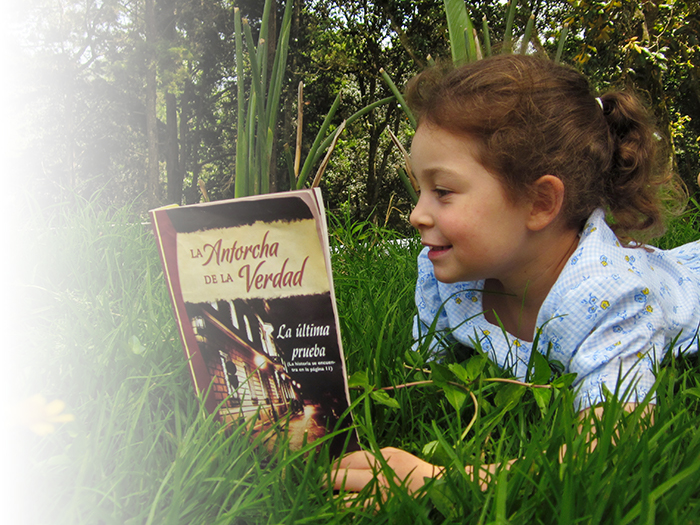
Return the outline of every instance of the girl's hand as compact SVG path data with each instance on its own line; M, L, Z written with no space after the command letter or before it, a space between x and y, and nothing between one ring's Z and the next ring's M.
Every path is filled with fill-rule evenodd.
M443 472L441 468L426 462L411 454L399 449L389 447L383 448L380 452L390 469L382 469L382 462L370 452L360 451L349 454L341 459L333 476L333 486L335 490L343 489L347 491L358 492L376 478L381 488L386 488L390 485L386 477L393 475L397 484L404 483L410 493L414 493L421 489L425 483L425 478L432 478L437 477Z

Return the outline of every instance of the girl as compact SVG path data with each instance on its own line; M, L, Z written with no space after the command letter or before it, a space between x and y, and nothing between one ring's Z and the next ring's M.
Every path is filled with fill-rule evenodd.
M576 408L585 412L603 401L605 391L615 392L632 406L646 397L654 383L653 370L673 341L677 352L696 348L700 299L700 243L693 243L667 252L640 244L642 238L662 231L662 191L670 180L667 158L639 100L621 91L594 98L585 79L573 70L536 57L505 55L477 61L444 74L435 67L410 81L406 97L420 123L412 143L411 161L421 192L410 222L419 230L424 248L419 257L414 335L418 341L428 336L438 356L445 344L480 345L497 364L524 381L535 335L539 335L538 347L575 374ZM383 455L396 474L415 490L423 484L423 477L437 475L438 468L398 449L383 449ZM342 459L335 486L357 491L374 477L376 458L359 451ZM436 333L427 334L436 319Z

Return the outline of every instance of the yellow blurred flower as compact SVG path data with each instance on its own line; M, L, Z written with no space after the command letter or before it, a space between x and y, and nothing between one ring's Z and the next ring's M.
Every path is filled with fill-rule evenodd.
M54 400L49 402L40 394L36 394L18 404L11 409L11 420L15 425L27 428L39 436L43 436L55 431L55 424L69 422L75 419L73 415L64 413L65 403L60 400Z

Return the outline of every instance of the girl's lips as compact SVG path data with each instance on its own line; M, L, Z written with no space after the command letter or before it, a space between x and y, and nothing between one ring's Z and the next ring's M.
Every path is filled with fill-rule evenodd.
M428 245L429 248L428 257L431 261L432 260L436 259L448 252L451 248L451 246L438 246Z

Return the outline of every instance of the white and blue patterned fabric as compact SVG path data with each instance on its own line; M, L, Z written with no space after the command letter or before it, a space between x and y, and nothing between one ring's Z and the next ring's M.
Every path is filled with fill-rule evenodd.
M604 399L603 384L612 392L627 393L626 401L641 402L652 388L655 379L654 370L672 344L675 352L696 352L698 326L700 322L700 241L666 251L650 247L623 247L605 221L604 212L599 209L592 214L580 235L579 244L541 306L537 320L540 333L537 350L562 363L567 373L575 373L576 405L579 410L598 404ZM456 342L473 347L476 340L492 360L521 380L525 379L533 343L517 339L485 319L482 307L483 281L446 284L437 281L425 248L419 256L416 295L418 314L414 320L413 332L417 343L429 336L434 357L439 358L446 345ZM434 324L435 331L429 334L429 328Z

